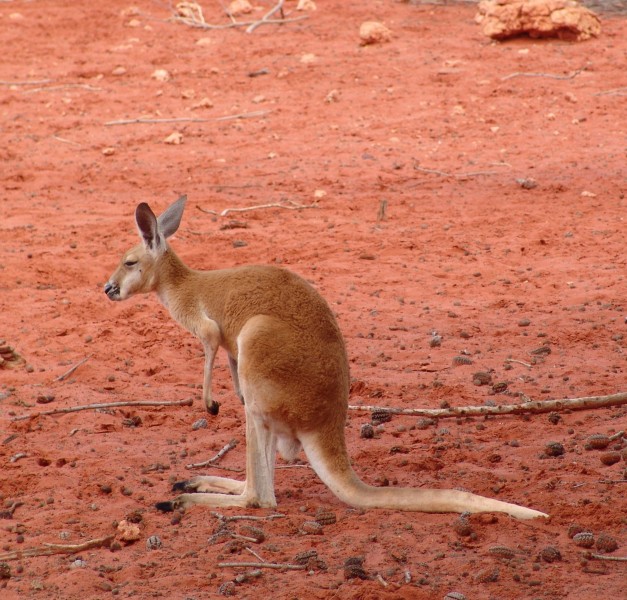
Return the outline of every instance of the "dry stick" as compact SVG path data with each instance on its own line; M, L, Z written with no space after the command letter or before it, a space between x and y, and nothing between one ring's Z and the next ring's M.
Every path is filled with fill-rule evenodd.
M298 565L283 563L267 563L263 562L259 563L245 562L237 563L239 562L230 562L226 563L218 563L217 567L224 568L240 567L249 568L264 568L275 569L298 570L305 570L307 565Z
M561 75L544 73L524 72L515 72L501 78L501 81L505 81L515 77L523 76L526 77L543 77L556 79L561 80L567 80L572 79L582 72L585 68L584 66L568 75Z
M258 27L268 22L268 21L276 12L281 11L281 17L284 18L283 10L284 0L279 0L277 4L267 13L262 17L262 19L248 26L245 33L252 33Z
M233 439L222 448L215 456L211 458L206 461L199 463L194 463L186 465L186 468L189 469L200 468L212 465L224 456L228 452L232 449L235 448L239 440Z
M611 556L601 555L590 553L585 555L588 557L599 560L618 561L627 561L627 557Z
M151 124L174 123L188 123L217 122L230 120L261 117L268 114L271 110L264 110L260 111L255 111L251 112L212 118L164 118L160 119L142 118L109 121L104 123L105 126L125 125L134 124Z
M269 24L267 25L291 23L307 19L308 15L298 16L298 17L278 19L268 19L261 21L247 21L243 22L233 21L229 24L215 25L186 18L175 16L174 19L183 24L192 27L207 30L218 30L235 28L240 27L248 27L254 25Z
M536 414L564 410L582 410L627 404L627 392L604 396L598 396L556 400L538 401L531 401L516 405L480 406L453 407L442 409L411 409L391 408L372 406L348 406L350 410L371 411L379 411L392 414L415 415L440 418L459 416L473 416L496 415L532 413Z
M504 362L510 363L515 363L520 364L526 367L531 368L532 366L531 364L520 360L514 359L506 359L507 360Z
M430 174L434 174L446 177L466 178L467 177L486 175L492 175L499 174L499 172L491 171L480 171L461 173L450 173L434 169L430 169L417 166L419 165L414 165L414 170Z
M244 212L261 209L272 208L279 208L293 210L298 210L310 208L318 208L318 204L314 203L307 205L303 205L291 202L292 206L280 203L274 203L238 208L228 208L219 213L220 216L225 216L233 212Z
M21 421L36 418L36 417L70 413L79 411L122 407L127 406L137 407L156 406L189 406L193 404L193 399L189 398L184 400L176 401L126 401L107 403L100 403L56 409L25 415L13 417L11 421Z
M0 81L0 85L15 86L41 85L42 85L54 82L54 80L46 79L45 80L23 81L6 81L4 80Z
M8 552L4 554L0 554L0 560L20 560L24 558L38 556L47 556L57 554L75 554L89 549L103 547L108 547L114 539L114 535L108 535L108 536L87 541L81 544L71 545L65 545L51 544L47 543L42 546L23 550L19 550Z
M61 375L56 378L55 377L55 381L62 381L71 375L82 365L90 359L93 355L89 355L83 359L73 366L67 371Z
M46 87L42 87L30 89L23 92L25 94L33 93L43 91L53 91L65 89L75 89L73 88L85 89L89 91L102 91L102 88L100 88L86 84L65 84L63 85L54 86Z
M215 511L211 511L210 514L221 521L227 522L241 520L250 520L257 521L272 520L286 517L286 514L277 513L265 516L239 515L233 515L227 516L222 514Z
M616 88L593 94L593 96L613 95L617 95L621 96L626 95L622 92L627 92L627 86L623 87Z

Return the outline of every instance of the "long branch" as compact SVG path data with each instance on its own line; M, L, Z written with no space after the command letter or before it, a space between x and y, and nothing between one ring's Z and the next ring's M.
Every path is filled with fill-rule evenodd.
M228 562L224 563L218 563L217 567L224 568L234 568L238 567L253 568L281 569L292 570L302 570L306 569L306 565L298 565L283 563L266 563L244 562Z
M217 122L240 119L261 117L272 111L268 110L262 110L260 111L254 111L250 112L211 118L195 118L191 117L171 118L141 118L117 120L105 122L104 125L108 126L138 124L152 124L175 123L194 123Z
M46 416L58 414L63 414L87 410L105 409L129 406L135 407L156 406L187 406L192 405L194 399L188 398L188 399L176 401L126 401L107 403L100 403L70 407L56 409L25 415L16 416L11 419L13 421L21 421L36 418L42 416Z
M440 409L422 409L390 408L374 406L364 406L350 405L348 409L363 411L379 411L392 414L413 415L441 418L459 416L477 416L534 413L543 413L564 410L585 410L627 404L627 392L604 396L596 396L566 399L558 399L543 401L532 401L514 405L452 407Z
M21 559L26 557L47 556L57 554L75 554L89 549L101 547L108 547L114 538L114 535L109 535L102 538L98 538L90 540L81 544L71 545L66 545L46 543L42 546L21 550L11 551L0 555L0 561Z

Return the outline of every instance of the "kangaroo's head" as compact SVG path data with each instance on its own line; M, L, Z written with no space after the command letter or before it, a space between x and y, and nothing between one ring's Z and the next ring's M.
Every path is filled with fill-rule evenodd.
M166 239L175 233L179 226L185 206L187 196L182 196L157 218L147 203L140 203L137 207L135 213L136 224L141 238L141 243L125 252L117 268L103 288L110 300L119 301L139 293L148 293L155 290L158 282L159 266L162 258L168 247Z

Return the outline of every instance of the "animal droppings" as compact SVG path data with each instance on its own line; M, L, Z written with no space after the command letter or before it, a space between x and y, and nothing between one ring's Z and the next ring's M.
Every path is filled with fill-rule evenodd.
M500 558L504 558L509 559L515 557L515 552L511 549L505 546L494 546L489 549L489 553L496 556Z
M469 365L473 364L473 362L471 358L467 356L463 355L458 355L453 358L452 363L455 366Z
M591 548L594 544L594 537L593 533L589 532L581 532L574 535L572 539L577 546L585 548Z
M558 561L562 559L560 551L555 547L551 546L547 546L541 550L539 554L540 558L546 562L550 563Z
M322 526L334 524L338 521L337 520L335 513L325 510L319 510L316 512L315 521Z
M584 446L585 450L601 449L605 449L610 443L610 439L607 435L601 434L593 434L588 437Z
M604 533L600 533L596 541L596 547L599 551L611 553L618 549L618 544L615 538L611 536Z

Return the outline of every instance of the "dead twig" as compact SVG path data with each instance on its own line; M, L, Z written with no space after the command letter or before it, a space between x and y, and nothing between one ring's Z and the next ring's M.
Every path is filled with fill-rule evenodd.
M271 563L261 562L257 563L249 562L228 562L226 563L218 563L217 567L224 568L235 568L239 567L248 568L263 568L274 569L297 570L302 570L306 569L306 565L297 565L286 563Z
M501 81L505 81L517 77L539 77L550 78L560 80L566 80L573 79L583 71L586 69L583 67L578 69L567 75L552 74L548 73L528 72L515 72L501 78Z
M593 94L593 96L597 96L612 95L622 96L627 95L627 86L623 87L616 88Z
M81 366L90 359L94 355L89 355L77 363L64 373L56 378L55 377L55 381L62 381L70 376Z
M457 416L476 416L532 413L536 414L564 410L585 410L627 404L627 392L604 396L598 396L567 399L558 399L542 401L531 401L515 405L478 406L453 407L441 409L413 409L391 408L372 406L349 406L348 409L373 412L380 411L391 414L414 415L441 418Z
M284 518L287 516L285 514L277 513L265 516L241 515L233 515L227 516L222 514L215 511L212 511L210 514L221 521L226 522L245 520L259 521L281 519L279 518Z
M37 418L43 416L48 416L58 414L64 414L86 410L92 410L114 408L128 406L136 407L173 406L191 406L194 400L190 398L185 400L175 401L126 401L107 403L100 403L62 408L25 415L13 417L12 421L19 421Z
M590 558L598 560L617 561L623 561L627 562L627 557L619 556L613 556L601 555L587 552L589 553L585 553L585 558Z
M144 118L128 119L109 121L104 123L105 126L127 125L134 124L151 124L174 123L194 123L213 122L260 117L272 112L269 110L264 110L260 111L254 111L246 113L242 113L212 118L194 118L190 117L176 118Z
M506 359L505 363L506 362L509 363L513 363L520 364L526 367L531 368L532 366L531 364L520 360L514 359Z
M229 208L225 209L218 214L221 216L225 216L231 213L238 212L245 212L255 210L271 208L278 208L292 210L300 210L310 208L318 208L319 205L315 202L308 205L302 205L290 200L290 204L276 203L272 203L239 208Z
M192 463L185 466L188 469L200 468L208 466L212 466L219 460L228 452L237 446L239 440L233 439L228 443L213 457L207 460L200 463Z
M252 33L257 28L262 25L267 23L268 21L275 13L280 11L281 15L281 20L284 20L285 18L283 11L284 0L279 0L277 4L268 12L262 17L262 19L253 23L246 28L246 33Z
M500 174L496 171L476 171L460 173L450 173L439 170L420 167L420 166L415 163L413 167L415 171L423 172L429 174L433 174L445 177L453 177L462 179L470 177L481 176L493 175Z
M52 86L46 87L42 87L25 90L23 93L26 94L39 92L44 91L54 91L66 89L85 89L89 91L102 91L102 88L100 88L86 84L65 84L63 85Z
M9 560L20 560L27 557L44 556L48 556L56 554L74 554L95 548L104 547L108 547L114 539L114 535L108 535L108 536L87 541L81 544L69 545L51 544L47 543L41 546L27 549L8 552L0 555L0 560L4 561Z
M55 81L47 78L43 80L25 81L12 81L0 80L0 85L13 86L42 85L52 83Z

